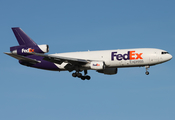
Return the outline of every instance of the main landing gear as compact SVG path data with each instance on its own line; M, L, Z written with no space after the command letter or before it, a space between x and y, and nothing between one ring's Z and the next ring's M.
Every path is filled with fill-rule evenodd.
M148 68L150 68L150 66L145 66L146 70L145 74L148 75L149 75Z
M79 72L79 71L74 72L76 73L72 73L72 76L75 77L81 78L83 80L88 79L86 80L90 80L92 78L89 76L85 74L87 74L87 70L84 70L84 76L80 73Z

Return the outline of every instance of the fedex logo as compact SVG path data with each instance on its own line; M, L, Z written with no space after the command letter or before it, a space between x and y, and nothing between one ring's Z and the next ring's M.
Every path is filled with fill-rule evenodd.
M29 49L24 49L23 47L22 52L23 53L34 52L34 49L28 48Z
M100 66L100 64L96 63L98 64L93 64L93 66Z
M119 61L124 59L125 60L131 60L144 59L141 57L143 53L135 53L135 51L129 51L125 54L117 54L117 52L112 52L111 55L111 60L113 61L115 59L119 60Z

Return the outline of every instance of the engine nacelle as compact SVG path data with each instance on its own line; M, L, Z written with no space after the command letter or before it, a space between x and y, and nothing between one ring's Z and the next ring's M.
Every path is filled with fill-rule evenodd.
M104 62L97 62L93 61L92 63L91 61L90 67L91 69L98 70L103 70L105 67Z
M97 72L109 75L117 74L118 70L117 68L106 68L103 70L97 70Z
M49 52L49 46L45 44L46 45L39 45L37 46L41 49L39 50L42 50L42 52L47 53Z
M29 55L30 52L42 53L46 53L49 52L49 46L48 45L44 45L32 46L27 46L23 45L25 46L22 45L20 46L15 46L10 48L10 51L15 54L22 55Z

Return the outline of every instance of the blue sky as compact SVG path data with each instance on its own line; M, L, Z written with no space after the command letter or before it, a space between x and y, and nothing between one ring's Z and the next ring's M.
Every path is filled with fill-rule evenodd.
M150 75L148 76L145 75L145 68L124 68L118 69L118 74L110 76L98 73L94 71L88 71L92 78L90 81L83 81L79 79L73 78L69 72L57 72L47 71L21 66L18 61L2 53L9 51L9 47L18 45L10 27L21 27L37 44L48 44L50 47L50 53L58 53L76 51L99 50L134 48L158 48L163 49L175 56L175 17L174 13L175 9L175 0L149 0L145 1L137 0L110 0L106 1L102 0L32 0L28 1L20 0L1 0L0 8L1 20L0 29L1 49L0 86L0 120L36 120L40 119L45 120L68 120L72 119L79 120L129 120L153 120L157 119L162 120L166 119L171 120L175 120L175 82L174 71L175 69L174 58L170 61L159 65L153 66L149 69Z

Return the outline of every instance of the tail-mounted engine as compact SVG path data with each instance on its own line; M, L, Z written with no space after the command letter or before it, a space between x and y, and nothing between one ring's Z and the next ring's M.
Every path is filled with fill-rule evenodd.
M49 52L49 46L48 45L44 45L30 46L21 45L19 46L10 47L10 51L15 54L22 55L29 55L30 52L42 53L46 53Z

